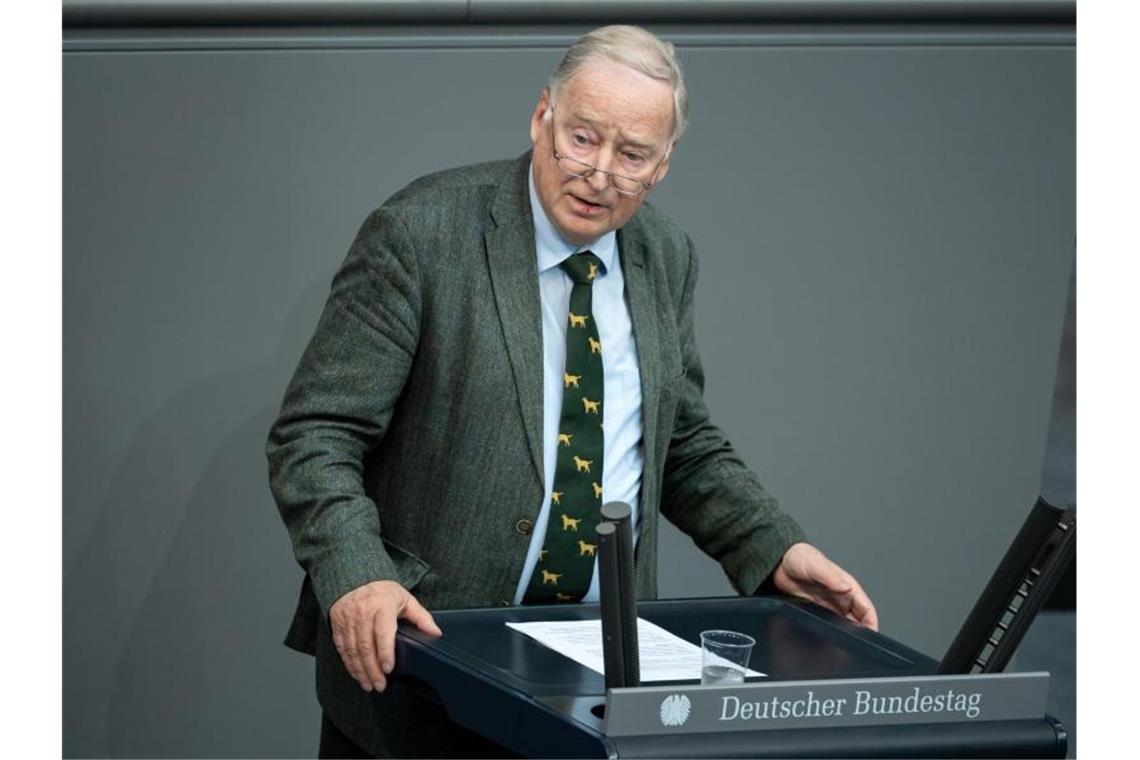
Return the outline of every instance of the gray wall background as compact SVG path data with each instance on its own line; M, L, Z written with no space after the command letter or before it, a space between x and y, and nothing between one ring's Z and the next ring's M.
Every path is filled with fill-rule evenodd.
M527 148L527 116L564 46L593 22L540 27L67 29L64 36L64 756L313 756L319 715L312 687L312 661L280 645L301 578L267 487L263 440L341 259L366 213L417 175L461 163L517 155ZM1075 58L1071 27L755 25L649 26L678 43L691 94L692 123L667 180L651 199L691 233L703 257L697 321L712 413L769 487L823 549L859 577L878 604L884 632L938 658L945 649L1038 494L1075 236ZM720 570L671 527L662 534L661 590L665 597L731 594Z

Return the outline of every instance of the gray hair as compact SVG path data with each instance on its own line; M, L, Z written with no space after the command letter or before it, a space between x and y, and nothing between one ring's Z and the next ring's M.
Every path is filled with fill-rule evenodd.
M546 85L553 103L562 86L573 77L584 64L602 58L623 64L651 78L669 83L673 87L674 127L670 143L677 143L687 126L688 116L687 95L681 69L672 43L663 41L651 33L639 27L627 25L610 25L593 30L573 43Z

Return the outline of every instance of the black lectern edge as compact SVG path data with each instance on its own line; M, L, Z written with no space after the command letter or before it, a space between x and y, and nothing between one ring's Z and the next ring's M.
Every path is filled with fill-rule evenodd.
M918 666L916 674L936 674L937 660L901 642L891 639L889 647L879 638L882 634L855 623L806 599L784 594L764 594L766 595L693 597L651 600L642 600L651 603L650 608L639 608L639 618L646 611L645 619L651 620L692 603L721 602L737 599L769 600L783 603L805 616L858 640L861 644L877 651L887 658L908 660ZM557 604L505 608L489 607L472 607L441 610L449 616L485 615L489 610L515 611L520 618L517 622L600 619L601 611L598 602L571 605ZM493 668L480 668L474 663L463 663L451 653L445 637L440 639L421 632L406 622L401 622L398 630L400 634L412 640L424 643L442 641L444 646L433 647L437 653L449 655L453 661L482 674L490 676L498 675ZM787 673L782 675L767 675L762 678L770 680L802 680L804 676L794 673ZM504 620L503 629L511 634L526 636L507 627ZM674 631L669 632L682 638L689 639ZM543 611L556 613L547 618ZM661 682L683 684L687 681ZM699 646L699 641L691 640L693 644ZM865 673L869 678L875 674Z
M896 657L903 655L917 662L936 659L899 641L890 639L894 649L888 649L877 637L886 635L853 622L834 612L803 598L784 594L765 594L764 598L784 601L803 614L814 618L858 639L863 643L876 649L889 656Z
M766 594L702 597L687 597L653 600L653 612L668 612L673 608L696 602L714 602L745 598L781 602L794 609L801 614L856 639L862 644L878 651L886 658L910 660L922 669L929 665L931 674L936 673L937 659L894 639L890 639L890 648L880 639L886 635L855 623L836 613L801 597L778 593ZM794 674L763 676L769 680L799 680L800 676ZM692 641L695 645L700 646L700 641Z

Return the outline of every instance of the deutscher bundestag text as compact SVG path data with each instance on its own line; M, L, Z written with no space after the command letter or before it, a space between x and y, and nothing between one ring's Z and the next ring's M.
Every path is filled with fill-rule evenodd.
M976 718L981 712L981 692L961 692L950 690L926 693L916 685L909 696L876 696L865 690L857 690L849 697L816 698L814 692L809 690L803 698L790 699L773 696L762 701L744 701L735 696L722 696L722 713L718 720L763 720L844 716L872 716L959 713L968 719Z

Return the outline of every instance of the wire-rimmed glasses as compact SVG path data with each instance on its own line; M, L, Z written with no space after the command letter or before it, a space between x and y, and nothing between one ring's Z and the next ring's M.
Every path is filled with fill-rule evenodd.
M560 170L569 175L587 179L595 173L600 173L606 176L610 185L620 194L634 197L642 195L651 189L662 164L669 155L668 151L658 163L649 181L645 181L610 171L602 170L593 165L568 156L560 152L555 145L554 114L554 106L550 105L551 116L549 120L551 127L551 144L553 156L556 165Z

